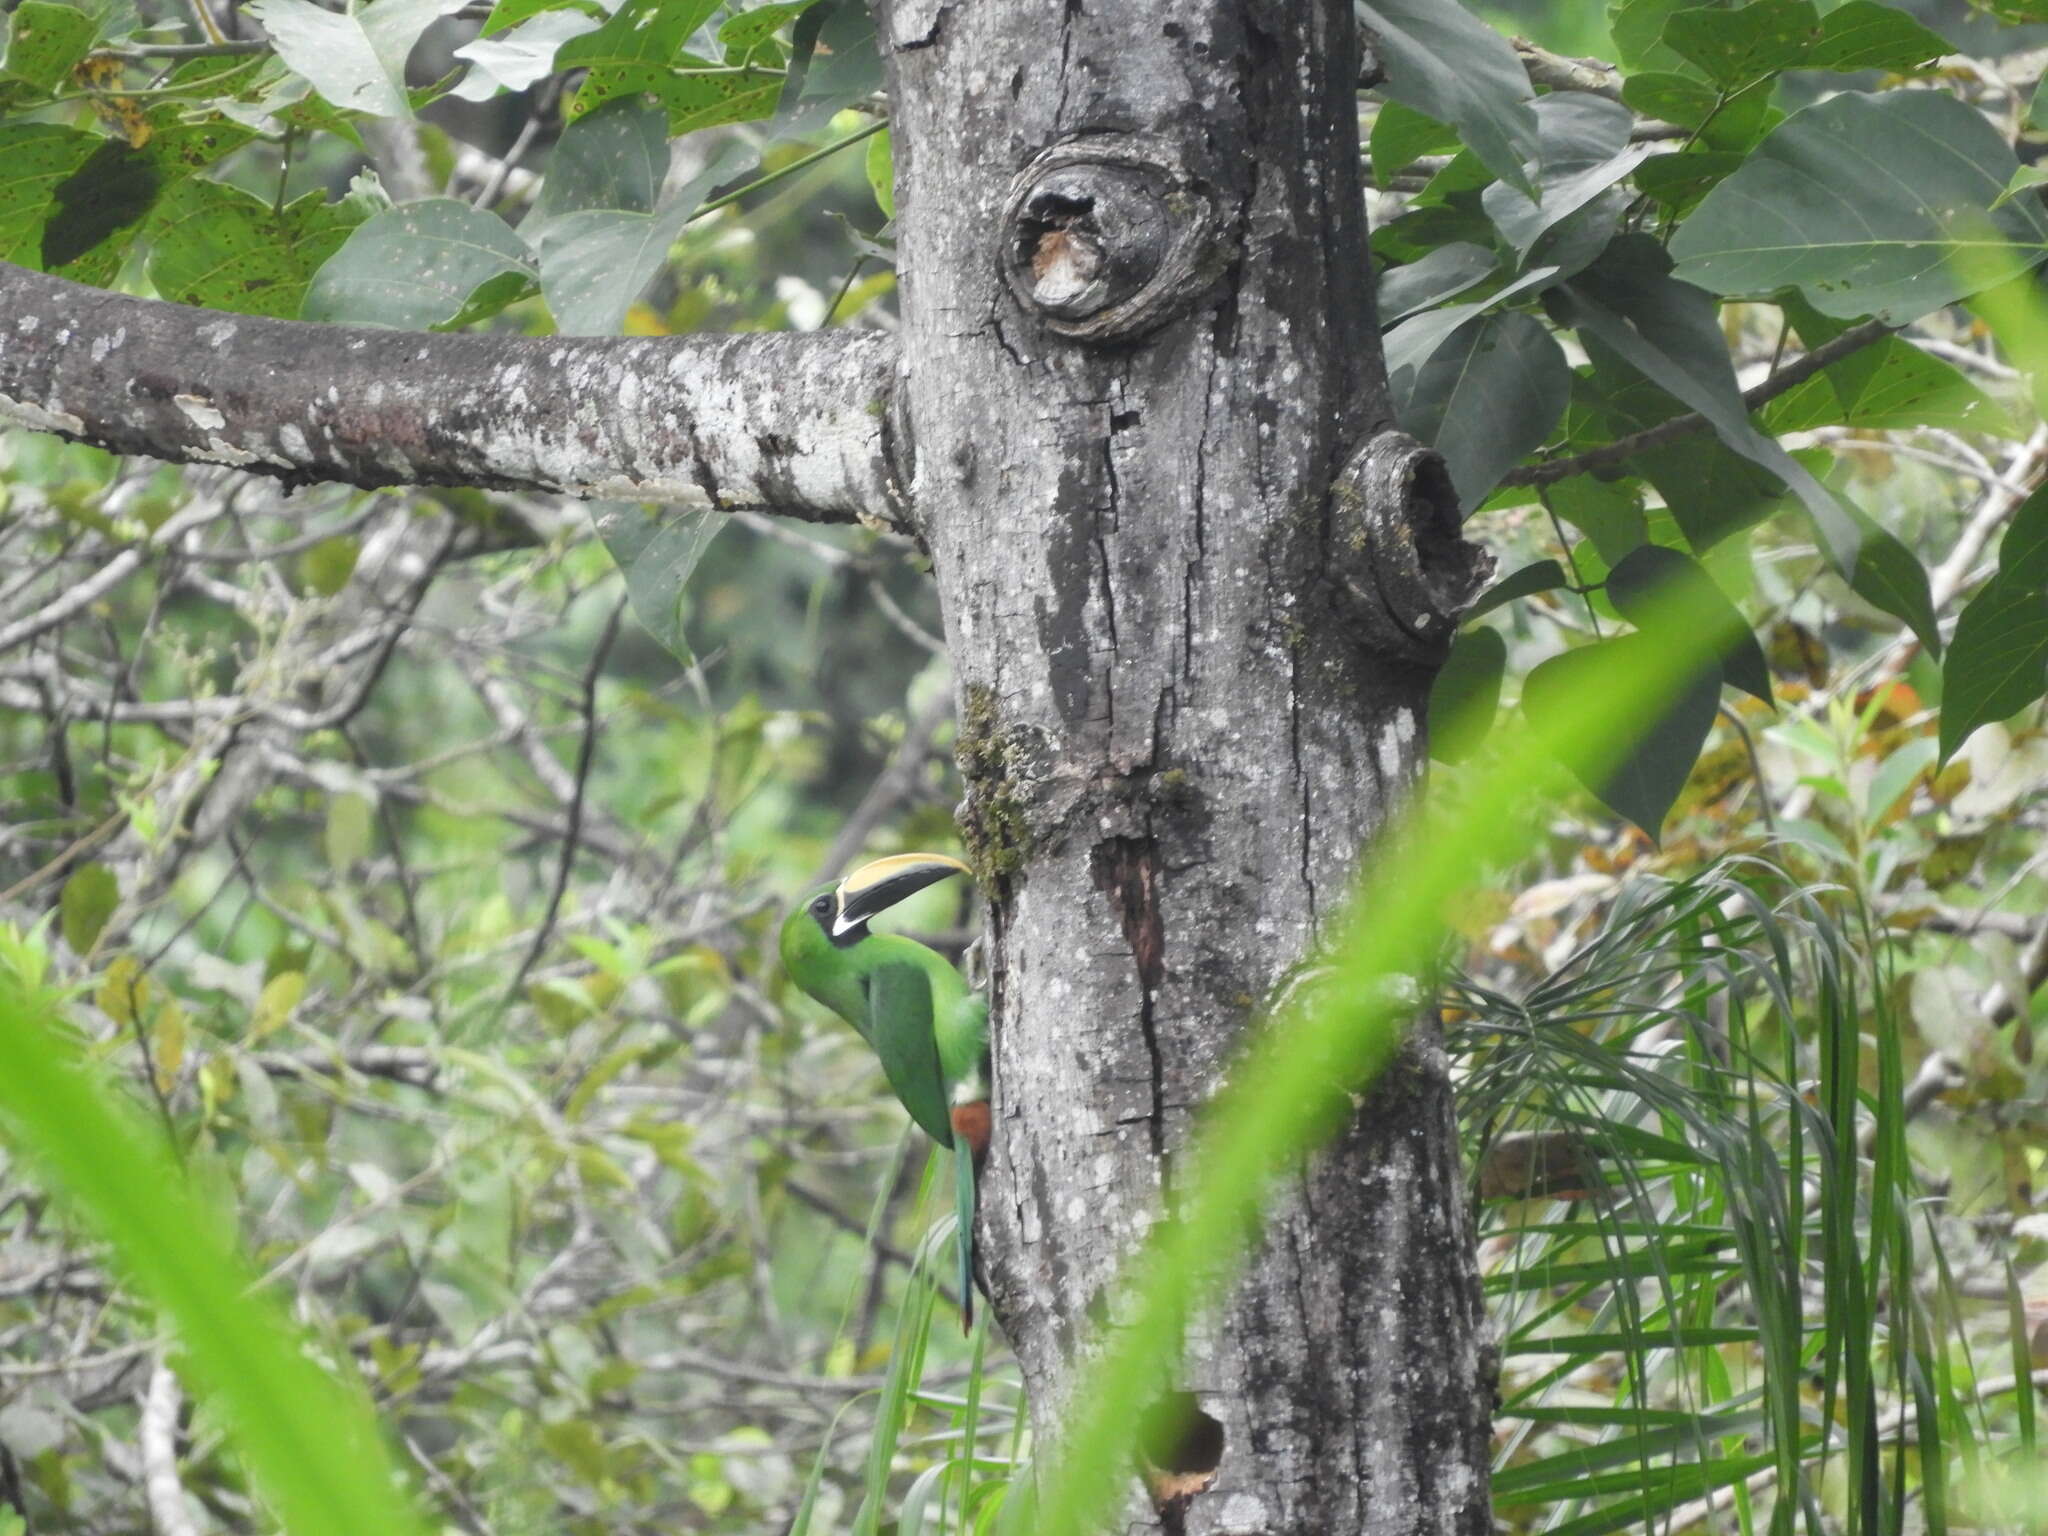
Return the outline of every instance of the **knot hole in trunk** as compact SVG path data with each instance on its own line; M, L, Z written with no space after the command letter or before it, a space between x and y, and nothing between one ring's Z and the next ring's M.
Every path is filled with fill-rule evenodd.
M1212 284L1229 260L1213 189L1188 171L1176 147L1167 141L1130 134L1092 134L1054 144L1035 157L1014 180L1001 222L998 268L1020 307L1050 331L1071 340L1103 344L1136 340L1185 312Z
M1375 434L1352 457L1331 486L1335 603L1366 647L1433 666L1442 660L1459 621L1494 573L1493 556L1462 537L1462 513L1442 458L1401 431L1389 429Z

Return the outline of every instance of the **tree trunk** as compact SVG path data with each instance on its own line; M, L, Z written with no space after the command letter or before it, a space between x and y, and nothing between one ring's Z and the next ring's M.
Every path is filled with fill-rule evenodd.
M1479 574L1436 461L1389 430L1364 224L1355 115L1358 52L1348 0L1101 0L1055 13L1024 0L883 0L877 24L891 70L905 322L895 467L935 561L960 688L963 825L988 890L998 1123L982 1209L988 1282L1049 1440L1119 1264L1176 1196L1174 1156L1262 998L1344 900L1356 860L1418 777L1427 689L1448 623ZM1294 1183L1228 1306L1192 1330L1179 1381L1206 1417L1177 1449L1178 1496L1133 1511L1131 1529L1234 1533L1484 1531L1492 1381L1443 1053L1424 1029L1343 1135Z

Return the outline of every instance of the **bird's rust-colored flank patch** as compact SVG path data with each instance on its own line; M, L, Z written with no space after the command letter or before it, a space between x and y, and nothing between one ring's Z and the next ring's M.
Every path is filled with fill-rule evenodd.
M986 1100L976 1103L951 1106L950 1121L956 1140L964 1141L971 1150L977 1162L986 1155L992 1128L990 1104Z

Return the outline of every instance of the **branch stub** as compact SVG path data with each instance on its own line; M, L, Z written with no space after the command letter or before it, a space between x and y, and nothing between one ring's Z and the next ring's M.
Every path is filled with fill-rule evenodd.
M1207 185L1189 173L1171 146L1140 136L1104 134L1070 140L1045 149L1016 177L1004 210L998 260L1003 277L1020 305L1053 332L1072 340L1106 343L1137 339L1180 315L1217 278L1226 262L1215 199Z
M1346 547L1333 572L1340 604L1365 642L1384 652L1433 665L1441 661L1462 615L1476 599L1495 570L1492 555L1463 539L1458 501L1440 456L1397 429L1376 433L1352 456L1332 487L1338 527Z

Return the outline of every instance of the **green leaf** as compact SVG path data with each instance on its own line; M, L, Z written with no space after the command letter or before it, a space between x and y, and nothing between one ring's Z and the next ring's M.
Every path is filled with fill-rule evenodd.
M456 199L438 198L407 204L378 213L354 229L340 249L315 272L302 305L302 318L327 322L370 324L417 330L448 327L464 320L474 297L498 278L512 281L497 292L504 302L530 289L534 276L532 256L519 236L501 219Z
M10 16L4 63L0 63L0 75L25 83L42 95L52 94L91 49L99 34L99 23L83 8L47 0L21 0Z
M1391 177L1425 155L1455 151L1459 144L1457 133L1453 128L1399 101L1389 100L1383 103L1374 121L1370 143L1371 166L1374 182L1383 187Z
M1490 186L1482 193L1481 205L1517 254L1528 258L1540 237L1593 202L1634 170L1656 147L1650 144L1630 145L1629 136L1635 117L1625 105L1586 93L1562 92L1541 97L1533 106L1538 121L1539 154L1531 172L1539 195L1534 199L1504 182Z
M1542 267L1530 271L1481 300L1429 310L1410 317L1387 332L1383 339L1385 360L1397 399L1412 391L1412 380L1401 375L1421 368L1459 327L1521 292L1542 287L1556 276L1555 268Z
M772 0L774 2L736 13L720 26L718 35L723 61L729 66L743 64L753 52L811 6L816 0Z
M1442 455L1462 506L1477 508L1507 470L1547 440L1561 415L1571 385L1571 370L1559 344L1539 320L1519 310L1491 314L1456 330L1420 369L1402 373L1405 390L1397 391L1393 401L1399 425Z
M655 509L639 503L592 503L592 519L597 532L622 572L635 615L659 644L686 661L691 655L684 627L683 599L689 579L724 520L708 512L688 512L673 508Z
M541 14L561 10L576 10L601 25L606 19L607 13L597 0L498 0L481 29L482 37L492 37L509 30Z
M1961 612L1944 664L1939 755L1944 762L1979 726L2011 716L2041 696L2048 683L2048 486L2036 490L2015 512L2001 545L1999 571Z
M42 267L44 234L56 190L110 140L52 123L11 122L0 125L0 259L35 268Z
M2048 595L2041 588L2000 576L1992 580L1963 608L1943 664L1940 722L1940 757L1945 762L1979 726L2008 718L2041 697L2048 688Z
M122 139L104 138L73 174L52 189L48 221L41 234L42 268L88 283L110 283L123 253L166 184L159 158L132 148Z
M1637 113L1692 128L1698 128L1722 104L1722 93L1710 84L1692 75L1668 71L1651 71L1629 76L1622 84L1622 101Z
M316 190L275 212L269 202L223 183L189 177L164 197L150 225L150 279L164 298L205 307L282 318L297 318L315 272L340 248L362 216L359 206L348 202L326 204L324 193Z
M893 151L890 133L886 129L870 138L865 158L865 174L880 210L886 218L893 218L895 212L894 189Z
M1662 710L1654 711L1628 737L1629 747L1620 762L1603 770L1563 735L1565 764L1588 790L1610 808L1636 825L1654 842L1659 841L1663 820L1685 783L1712 726L1718 706L1719 678L1715 672L1700 672L1684 685ZM1539 729L1560 730L1562 722L1579 717L1588 699L1613 689L1613 678L1650 665L1648 658L1668 650L1653 636L1640 633L1620 636L1557 655L1536 666L1523 684L1523 709Z
M1886 337L1843 358L1766 405L1758 415L1764 429L1776 436L1835 424L1872 429L1948 428L2010 437L2016 430L2008 413L1953 366L1898 337Z
M1926 66L1954 49L1945 38L1902 10L1871 0L1851 0L1823 18L1820 39L1804 60L1804 67L1846 72L1874 69L1903 72Z
M1482 281L1497 268L1497 257L1483 246L1455 240L1425 253L1415 261L1384 269L1378 279L1377 294L1378 318L1384 328L1417 312L1432 307Z
M884 85L873 14L863 0L819 0L794 25L784 103L787 124L794 127L818 123L835 111L865 100Z
M1693 434L1635 455L1629 462L1659 492L1694 553L1704 554L1726 539L1772 514L1789 493L1782 478L1731 448L1715 434Z
M1608 6L1607 15L1616 58L1626 73L1631 76L1652 71L1674 71L1685 63L1662 39L1665 29L1672 15L1698 5L1701 0L1621 0Z
M1644 543L1615 564L1608 576L1606 592L1615 609L1648 635L1668 636L1675 625L1696 636L1707 635L1720 657L1724 680L1768 704L1775 703L1766 659L1745 618L1696 561L1677 550Z
M624 0L601 27L566 44L557 55L557 69L587 68L590 72L571 110L579 114L626 90L654 89L654 81L668 74L677 63L705 69L709 62L692 59L682 51L694 33L718 8L720 0ZM585 92L592 93L592 99L584 103Z
M378 0L338 14L306 0L251 0L244 10L262 25L283 61L337 108L408 120L414 115L405 80L406 62L422 34L436 19L459 8L465 0Z
M1467 620L1475 619L1507 603L1538 592L1560 589L1570 586L1569 578L1563 566L1556 559L1544 559L1523 567L1497 582L1479 597L1466 614Z
M1646 540L1646 521L1639 484L1631 479L1603 480L1592 474L1579 474L1551 484L1547 503L1560 519L1588 535L1602 560L1610 567Z
M408 1506L354 1367L339 1379L320 1368L315 1353L235 1246L232 1219L204 1198L160 1131L142 1122L114 1088L92 1076L77 1046L60 1035L53 1009L30 1001L0 969L0 1108L9 1141L57 1196L105 1239L122 1283L153 1308L178 1340L179 1369L227 1435L278 1525L300 1536L424 1536L425 1526Z
M2037 589L2048 589L2048 485L2036 489L2016 510L2001 542L1999 553L1999 579L2017 581Z
M1665 45L1698 68L1723 89L1731 92L1796 66L1805 59L1821 36L1819 15L1810 0L1757 0L1731 11L1704 6L1672 14L1661 35Z
M1430 756L1450 765L1467 759L1478 749L1491 727L1497 711L1506 660L1506 645L1500 634L1490 627L1480 626L1462 631L1456 638L1433 684L1427 711Z
M1534 188L1522 167L1539 153L1532 87L1508 40L1450 0L1359 0L1356 11L1375 35L1386 77L1381 88L1386 96L1457 130L1459 137L1497 178L1533 195Z
M653 212L672 160L662 111L636 100L622 100L581 116L562 130L531 216L542 223L572 213L592 209L610 209L640 213Z
M120 897L118 881L113 871L104 864L93 862L80 867L66 879L59 901L61 931L66 943L74 953L82 956L88 953L118 906Z
M558 53L568 42L596 30L602 22L583 10L571 7L548 11L501 35L485 34L453 50L455 57L468 61L472 67L448 93L460 99L477 102L489 100L502 92L525 91L554 73Z
M1847 92L1795 113L1768 136L1744 166L1709 193L1671 242L1677 276L1721 294L1766 296L1795 285L1822 312L1845 318L1871 314L1900 325L2027 270L2048 253L2048 215L2025 198L1992 209L2017 167L2012 151L1977 111L1941 91L1896 91L1876 96Z
M1822 528L1822 539L1833 562L1844 547L1850 552L1845 578L1852 590L1882 611L1904 620L1932 657L1941 656L1942 644L1925 568L1904 544L1855 508L1848 508L1853 525L1845 544L1830 544L1831 530Z
M549 218L534 231L543 293L563 334L601 335L618 333L628 308L667 261L669 249L711 188L731 178L752 162L755 152L739 140L727 140L697 175L650 213L633 208L581 208ZM632 100L610 110L633 115L660 125L661 111Z
M1930 652L1939 655L1940 641L1924 569L1898 541L1826 487L1776 441L1759 431L1748 417L1719 328L1717 307L1707 295L1664 271L1667 258L1653 241L1634 235L1616 240L1600 263L1547 296L1556 318L1594 339L1646 379L1706 417L1724 444L1781 479L1807 508L1830 563L1861 596L1907 623Z
M2011 200L2048 183L2048 167L2029 164L2019 166L2005 187L1991 205L1994 210Z
M1735 152L1693 148L1680 153L1658 155L1644 161L1635 171L1635 183L1642 192L1663 204L1675 215L1682 217L1689 213L1706 194L1745 162L1745 156Z

